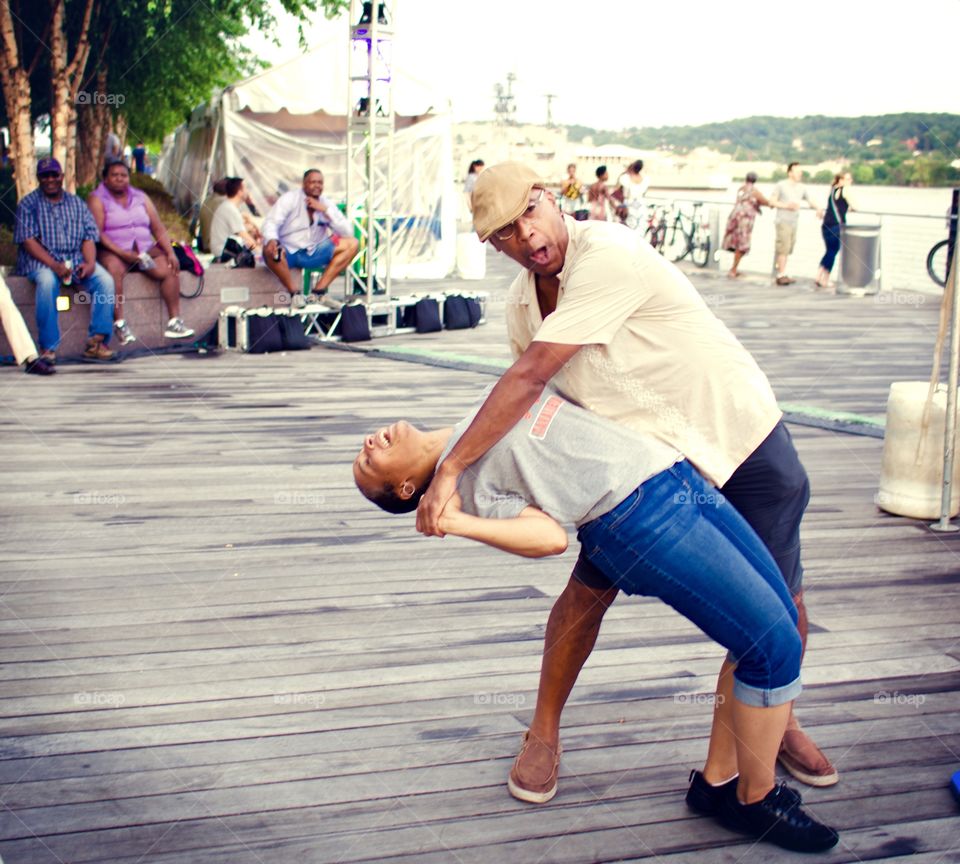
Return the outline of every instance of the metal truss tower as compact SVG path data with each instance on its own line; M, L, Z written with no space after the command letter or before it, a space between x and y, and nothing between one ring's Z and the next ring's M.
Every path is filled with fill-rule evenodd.
M346 188L347 216L353 226L360 245L357 257L346 271L348 296L365 294L365 303L390 299L391 289L391 264L393 209L393 148L394 128L392 54L394 29L393 14L394 3L350 1L350 51L348 67L348 99Z

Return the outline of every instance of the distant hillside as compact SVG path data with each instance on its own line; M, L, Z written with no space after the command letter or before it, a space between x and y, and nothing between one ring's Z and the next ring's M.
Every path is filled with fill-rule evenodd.
M771 161L783 163L796 160L808 164L840 159L872 169L861 173L860 182L909 183L932 185L960 182L960 172L950 167L960 146L960 115L904 113L856 118L816 116L797 118L758 116L698 126L675 126L652 128L633 128L614 132L579 126L569 127L569 137L576 142L590 135L595 144L618 143L643 149L668 149L682 154L703 146L731 155L738 161Z

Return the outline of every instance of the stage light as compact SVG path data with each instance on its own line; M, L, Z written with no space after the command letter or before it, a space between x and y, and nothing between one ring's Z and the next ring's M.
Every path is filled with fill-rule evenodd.
M357 25L366 25L372 23L372 12L373 2L364 2L362 6L362 13ZM386 26L389 22L385 3L382 2L378 4L377 15L377 24Z

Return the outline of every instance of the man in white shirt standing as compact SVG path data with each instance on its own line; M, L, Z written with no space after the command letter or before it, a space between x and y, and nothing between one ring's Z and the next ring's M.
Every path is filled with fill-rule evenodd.
M299 295L300 291L291 274L291 268L325 268L312 293L318 297L325 294L332 281L343 272L354 258L359 248L359 243L352 235L350 223L331 200L323 196L324 180L322 172L310 168L304 175L301 189L288 191L279 198L267 214L262 227L264 262L283 284L291 295Z
M816 211L818 218L822 218L823 212L811 200L805 186L800 182L802 178L802 170L798 162L793 162L788 165L786 179L777 184L770 200L771 206L776 209L775 226L776 236L775 247L776 285L791 285L794 281L786 272L787 261L794 248L797 232L799 210L802 203Z

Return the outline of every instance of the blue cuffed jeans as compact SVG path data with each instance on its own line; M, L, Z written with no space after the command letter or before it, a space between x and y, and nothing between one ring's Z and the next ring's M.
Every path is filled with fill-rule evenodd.
M114 294L114 282L107 270L98 263L93 273L84 279L74 278L74 283L82 290L77 293L74 303L88 302L91 307L91 314L87 337L102 335L105 344L109 343L113 324ZM60 278L49 268L41 265L36 271L27 276L36 287L36 313L40 350L55 350L61 341L58 321L57 304L60 288Z
M646 481L614 509L582 526L578 535L589 560L624 592L658 597L698 626L703 632L728 649L731 660L737 664L734 675L734 696L747 705L763 707L778 705L794 700L800 693L801 640L796 626L797 611L775 561L752 529L718 490L708 484L690 462L682 461Z

